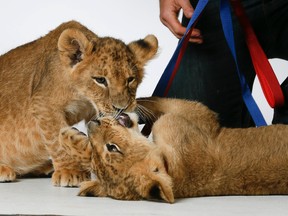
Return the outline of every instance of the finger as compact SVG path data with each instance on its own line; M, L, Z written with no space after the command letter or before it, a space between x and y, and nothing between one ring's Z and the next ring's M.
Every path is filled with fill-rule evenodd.
M160 19L163 24L178 38L182 38L186 31L186 28L182 26L179 20L178 19L178 14L180 9L182 8L183 10L184 15L188 18L189 18L193 15L194 10L189 1L190 0L178 0L171 4L171 1L167 0L160 0ZM201 43L203 42L202 38L201 33L198 29L193 29L190 41L193 42L197 43Z
M182 0L181 4L179 1L179 3L183 11L184 16L188 18L191 18L193 13L194 13L194 9L191 4L189 0Z
M193 43L202 44L203 42L203 38L201 37L196 37L198 38L192 37L189 39L189 42Z
M179 39L181 39L184 35L186 31L186 28L181 25L179 21L179 25L171 26L167 23L166 25L175 36ZM191 34L190 37L189 42L196 43L200 44L203 43L203 38L199 29L193 29Z
M199 44L203 43L203 36L202 38L201 31L198 29L193 29L191 34L190 37L189 42L197 43Z
M168 22L166 19L162 18L162 19L160 18L163 24L179 39L181 39L185 33L186 31L186 27L183 27L179 21L178 19L168 19ZM202 34L201 36L201 31L198 29L196 29L194 28L191 34L191 39L188 41L195 43L202 43L203 41Z
M176 20L170 20L170 21L168 20L166 24L166 25L170 30L177 38L181 38L185 33L186 32L186 28L182 26L178 19L174 19Z

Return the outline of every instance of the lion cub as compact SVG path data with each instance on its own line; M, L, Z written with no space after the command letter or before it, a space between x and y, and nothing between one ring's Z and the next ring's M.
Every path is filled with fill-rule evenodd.
M217 195L253 195L276 194L288 194L288 126L282 125L274 125L265 127L242 129L221 128L218 122L216 114L200 103L176 99L167 99L154 97L138 99L138 112L147 120L156 120L152 129L153 139L152 141L142 135L137 128L137 121L124 114L117 117L101 117L88 123L88 137L74 130L64 129L59 141L69 154L81 162L86 167L96 174L96 180L84 182L81 186L79 196L108 196L117 199L131 200L146 199L162 199L172 204L175 198Z
M90 175L83 167L61 149L58 142L58 138L60 129L74 124L84 119L89 121L97 110L102 113L112 113L116 110L122 110L131 111L135 109L136 103L135 97L137 88L141 82L144 75L144 65L157 53L158 43L156 37L148 34L144 39L133 41L127 44L117 39L110 37L99 37L80 23L73 21L62 24L45 36L34 41L16 48L1 56L0 57L0 120L0 182L14 181L19 176L31 173L35 174L48 173L55 169L52 178L53 185L60 186L76 186L83 180L89 179Z

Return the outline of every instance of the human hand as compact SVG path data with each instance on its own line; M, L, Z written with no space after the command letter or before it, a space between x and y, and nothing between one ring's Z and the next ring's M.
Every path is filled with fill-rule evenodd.
M183 10L183 14L188 18L191 18L192 14L193 14L194 10L192 6L189 1L190 0L159 0L160 8L160 19L163 24L178 38L181 39L184 34L186 30L186 28L182 26L179 20L178 21L178 16L181 9ZM193 29L191 36L189 40L190 42L199 43L199 44L203 42L203 37L202 39L201 33L199 29Z

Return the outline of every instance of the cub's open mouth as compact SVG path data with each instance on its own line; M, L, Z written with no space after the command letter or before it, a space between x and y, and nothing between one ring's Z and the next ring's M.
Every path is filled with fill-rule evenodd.
M130 128L133 126L133 123L131 119L128 114L124 113L121 113L116 119L119 123L121 125L125 127Z

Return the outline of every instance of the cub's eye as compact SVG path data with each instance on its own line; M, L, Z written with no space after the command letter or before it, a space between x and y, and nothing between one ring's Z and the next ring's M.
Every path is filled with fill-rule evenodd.
M102 84L106 86L107 86L107 82L105 78L106 77L92 77L92 79L94 79L97 83Z
M122 153L119 148L116 144L106 144L106 147L109 152L114 152L119 153L123 154Z
M127 79L128 83L130 83L134 81L135 77L130 77Z

